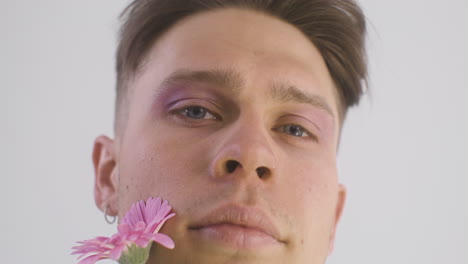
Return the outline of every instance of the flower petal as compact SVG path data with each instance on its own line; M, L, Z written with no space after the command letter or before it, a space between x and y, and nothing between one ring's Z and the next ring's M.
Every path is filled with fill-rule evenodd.
M130 209L122 220L121 223L125 223L132 227L133 228L140 221L145 221L142 211L145 207L145 202L142 200L133 204Z
M109 244L108 246L107 241L110 239L106 237L96 237L96 238L88 240L77 242L82 245L79 245L72 248L73 250L71 254L74 255L80 254L79 258L82 258L89 255L91 252L93 255L97 254L101 254L109 249Z
M172 249L175 247L174 241L168 236L164 234L158 233L156 233L151 235L152 236L152 240L158 243L167 248Z
M105 259L102 256L98 254L99 255L92 255L83 259L82 260L77 263L79 264L93 264L100 260Z
M171 213L173 214L170 214L160 221L156 227L154 229L153 233L155 233L159 232L159 231L165 222L172 217L175 216L175 213Z
M122 224L119 224L117 228L118 230L118 235L119 233L122 237L126 237L131 234L132 230L131 226L130 225L125 223L120 223Z
M148 221L147 224L153 219L160 210L160 209L162 202L161 198L157 197L159 198L149 198L146 204L146 208L145 213L148 218L145 219Z
M152 240L151 234L145 234L139 238L133 242L140 247L145 248L148 246L148 245Z
M125 243L122 244L117 246L110 251L109 256L110 259L117 260L119 259L123 251L125 251L127 248Z

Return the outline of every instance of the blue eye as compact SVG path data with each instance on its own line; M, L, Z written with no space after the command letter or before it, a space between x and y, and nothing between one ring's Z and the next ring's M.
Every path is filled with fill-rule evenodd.
M281 130L286 133L294 136L298 137L309 136L306 134L308 134L305 130L305 129L300 126L291 124L287 124L289 125L284 125Z
M217 118L206 109L202 107L198 106L189 106L182 109L181 114L191 119L215 119Z
M311 139L316 142L318 143L319 142L317 137L301 126L300 125L292 124L285 124L275 129L275 130L286 134L295 137L306 139Z

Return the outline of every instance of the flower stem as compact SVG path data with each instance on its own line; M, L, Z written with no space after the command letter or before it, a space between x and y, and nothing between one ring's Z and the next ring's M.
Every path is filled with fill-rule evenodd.
M141 248L134 244L133 244L129 247L127 252L124 252L118 261L121 264L146 264L147 261L149 257L149 254L152 243L151 243L145 248Z

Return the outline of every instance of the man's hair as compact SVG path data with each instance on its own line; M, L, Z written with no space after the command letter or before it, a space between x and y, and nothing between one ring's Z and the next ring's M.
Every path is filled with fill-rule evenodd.
M359 6L352 0L134 0L121 14L123 22L120 32L120 40L117 51L116 58L117 83L116 88L116 115L115 126L116 134L125 124L126 114L122 108L131 82L144 62L146 56L156 40L173 26L177 22L187 17L201 12L224 8L233 7L258 11L275 17L298 28L317 48L321 54L337 89L339 103L340 121L344 121L348 108L358 103L363 91L363 87L367 78L367 62L365 50L365 41L366 25L364 16Z

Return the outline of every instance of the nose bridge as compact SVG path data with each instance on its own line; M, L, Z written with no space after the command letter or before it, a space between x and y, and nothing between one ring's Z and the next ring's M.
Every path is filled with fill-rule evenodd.
M245 114L236 121L222 139L222 143L214 161L215 175L223 175L234 172L238 169L242 170L244 174L250 174L255 173L260 177L267 172L271 174L276 166L276 160L272 148L268 133L268 129L264 126L265 123L260 116Z

